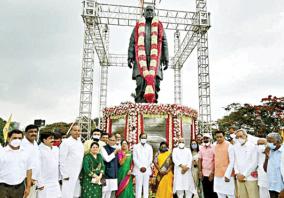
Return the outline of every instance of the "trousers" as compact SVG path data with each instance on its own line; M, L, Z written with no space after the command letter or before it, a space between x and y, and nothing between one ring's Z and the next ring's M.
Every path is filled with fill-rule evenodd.
M149 194L149 175L143 174L139 174L137 175L136 176L136 184L135 188L136 192L136 198L141 198L142 196L142 188L143 190L143 198L148 198Z

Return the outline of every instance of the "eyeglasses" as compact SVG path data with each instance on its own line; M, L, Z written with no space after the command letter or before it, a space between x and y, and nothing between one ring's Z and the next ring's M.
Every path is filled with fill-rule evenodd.
M117 141L114 139L109 139L109 141Z

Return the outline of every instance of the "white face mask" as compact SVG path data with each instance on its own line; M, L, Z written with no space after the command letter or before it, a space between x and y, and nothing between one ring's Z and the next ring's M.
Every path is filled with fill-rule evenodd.
M93 135L92 138L96 140L99 140L100 138L100 136L98 135Z
M185 145L184 143L179 143L179 148L183 149Z
M209 146L210 144L210 142L206 143L205 142L205 146Z
M141 143L144 144L147 142L147 139L141 139Z
M10 144L11 146L15 147L19 147L21 143L22 140L18 139L15 139L11 141Z
M266 147L266 145L258 145L258 149L260 153L263 153Z
M237 140L239 141L238 142L242 145L244 144L246 140L241 138Z
M233 133L234 134L230 134L230 137L233 139L237 136Z

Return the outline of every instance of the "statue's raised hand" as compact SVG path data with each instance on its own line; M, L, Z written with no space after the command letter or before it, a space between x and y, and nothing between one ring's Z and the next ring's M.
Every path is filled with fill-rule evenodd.
M162 62L163 67L164 66L163 70L169 69L168 68L169 61L166 60Z
M133 58L128 58L128 67L131 68L133 67L133 62L134 62Z

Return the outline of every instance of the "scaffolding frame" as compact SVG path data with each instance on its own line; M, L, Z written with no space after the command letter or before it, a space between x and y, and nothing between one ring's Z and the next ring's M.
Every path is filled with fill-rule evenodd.
M97 0L85 0L83 3L83 12L82 16L85 28L81 74L81 88L80 97L79 122L82 132L84 138L88 138L91 130L92 114L93 73L94 66L94 52L95 50L99 60L100 68L99 110L101 115L102 110L107 106L108 74L108 68L113 66L116 67L127 67L127 54L114 54L109 52L109 26L126 26L133 27L141 16L142 7L137 6L119 5L102 3ZM181 70L184 64L195 48L197 48L198 70L199 110L199 122L201 127L199 128L201 133L210 131L211 116L210 93L209 63L208 50L208 30L210 27L210 13L207 12L206 0L196 0L196 11L186 11L162 9L156 9L155 11L165 29L175 31L174 37L175 45L174 56L170 58L169 68L174 69L174 101L178 104L182 104L182 87ZM180 32L186 33L181 43Z

